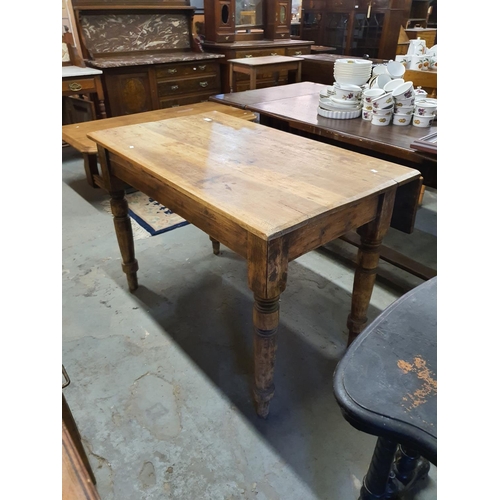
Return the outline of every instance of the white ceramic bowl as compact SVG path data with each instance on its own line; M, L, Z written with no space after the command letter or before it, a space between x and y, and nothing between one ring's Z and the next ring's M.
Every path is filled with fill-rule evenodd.
M415 107L414 112L415 115L424 116L435 116L436 114L437 108L437 104L430 103L423 101L421 101L416 103Z
M401 78L397 78L397 79L392 80L385 85L384 86L384 91L388 92L392 92L392 90L393 90L404 83L406 82Z
M412 123L414 126L421 127L429 127L434 119L436 117L432 116L423 116L415 115L414 113Z
M401 62L395 61L390 61L387 65L387 71L390 76L395 79L397 78L401 78L405 72L405 67Z
M409 99L395 99L395 106L400 107L405 107L414 106L416 101L415 102L415 97L413 97Z
M368 89L363 92L363 100L367 103L371 103L372 99L379 97L385 94L385 91L382 89Z
M391 108L376 109L375 107L372 111L373 115L382 116L389 116L393 114L393 107L389 107Z
M413 106L397 106L397 104L394 108L394 113L400 115L407 115L411 116L414 112L415 107Z
M390 124L392 116L390 115L387 116L383 115L382 116L373 114L372 117L371 124L373 125L382 126L386 126Z
M389 93L384 93L382 96L372 99L372 105L374 109L380 109L390 107L394 105L394 100L391 94Z
M334 75L334 78L336 82L343 84L362 85L366 83L369 79L369 76L340 76Z
M348 109L352 109L357 107L361 107L361 101L359 100L348 100L336 99L335 97L331 96L329 98L333 104L334 105L339 108Z
M372 114L371 110L368 110L364 108L362 110L362 115L361 115L363 120L367 121L371 121L372 119Z
M410 115L406 115L394 114L393 117L392 123L396 126L405 126L410 124L412 120L412 116Z
M359 101L362 96L362 90L360 86L349 84L345 84L337 82L333 85L333 89L330 95L330 97L340 100L347 101Z
M352 65L360 67L364 67L368 66L371 68L372 64L373 64L371 60L364 59L346 58L340 58L335 61L335 65L344 65L342 64Z
M382 64L378 64L373 67L372 72L373 75L376 76L383 74L388 74L386 65Z
M392 90L392 94L394 98L399 99L409 99L415 95L414 91L413 82L411 81L407 81L399 86Z
M379 88L383 89L385 85L391 81L392 81L392 78L387 74L382 74L377 76L377 77L373 82L372 88Z

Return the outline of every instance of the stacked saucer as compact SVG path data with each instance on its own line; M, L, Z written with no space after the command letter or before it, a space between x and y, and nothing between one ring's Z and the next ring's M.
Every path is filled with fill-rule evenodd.
M334 81L340 84L349 85L362 85L367 83L371 76L372 68L372 61L362 59L342 58L336 60L334 64L334 72L333 70Z
M320 94L318 109L318 115L328 118L347 119L360 117L362 104L361 103L363 90L360 86L348 84L342 84L335 82L333 86L326 87Z

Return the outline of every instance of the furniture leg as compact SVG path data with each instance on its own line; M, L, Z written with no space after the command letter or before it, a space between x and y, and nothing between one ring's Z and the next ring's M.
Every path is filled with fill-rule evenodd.
M74 419L73 415L64 395L62 393L62 420L66 426L69 433L81 459L86 469L93 484L96 484L96 480L86 453L82 443L81 437L76 423Z
M250 73L250 90L252 90L256 89L256 82L257 72L256 68L252 68L251 72Z
M396 188L380 196L378 213L376 218L370 222L360 227L357 231L361 239L361 244L358 250L358 262L354 278L351 307L351 312L348 317L347 324L349 330L348 345L350 345L363 329L367 321L366 315L375 282L382 241L389 227L395 199Z
M229 90L231 94L233 91L233 64L231 63L229 63Z
M98 188L98 186L94 180L94 175L99 175L97 164L97 155L93 154L83 153L84 165L85 172L88 183L94 188Z
M254 295L253 319L254 329L254 369L255 377L254 396L257 406L257 414L263 418L267 418L269 411L269 403L274 395L275 387L273 381L276 352L277 343L276 338L279 320L279 296L269 299L267 299Z
M427 476L430 469L430 465L429 461L420 456L418 452L401 445L397 453L394 464L394 470L396 478L409 490L413 487L418 480L423 479Z
M210 236L211 237L209 237L212 243L213 252L215 255L219 255L220 253L220 242Z
M381 437L378 437L377 441L368 472L363 480L363 484L360 493L359 500L378 500L387 498L386 493L387 486L391 472L392 465L397 448L397 443Z
M115 230L122 258L122 268L127 277L128 284L130 292L136 290L138 287L137 273L138 269L138 263L135 257L134 245L132 229L130 218L128 214L128 203L126 199L124 190L110 192L111 200L110 204L114 220Z

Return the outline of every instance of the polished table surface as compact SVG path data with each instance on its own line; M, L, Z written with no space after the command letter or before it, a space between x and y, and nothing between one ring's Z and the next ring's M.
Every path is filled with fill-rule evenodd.
M279 299L286 286L288 262L358 227L362 240L354 280L351 312L348 318L349 343L361 332L367 321L366 314L376 276L380 245L389 225L398 188L418 181L420 173L413 169L300 137L295 138L297 148L290 148L290 134L217 112L195 115L92 132L88 136L97 143L106 188L111 196L111 205L125 273L131 292L138 287L137 274L138 269L124 189L128 184L164 204L209 235L218 254L218 245L222 243L246 259L248 264L248 284L254 295L253 321L254 327L254 394L259 415L266 418L274 391L273 376L279 313Z
M215 102L202 102L193 104L121 116L66 125L62 126L62 139L83 154L85 171L88 184L94 187L102 187L102 182L97 163L97 144L87 136L90 132L122 126L155 121L212 111L218 111L247 120L255 120L256 116L253 112L230 106L226 106Z
M380 154L390 160L424 170L424 184L436 187L435 157L424 155L410 146L414 141L426 135L437 131L437 124L425 129L410 125L402 127L391 125L385 127L375 126L361 118L344 120L324 118L317 114L320 91L324 89L326 85L310 82L301 82L296 84L228 94L220 94L210 97L211 101L239 106L261 114L261 122L272 126L277 122L288 125L290 131L301 131L318 138L331 140L333 144L353 147L358 151L368 155Z

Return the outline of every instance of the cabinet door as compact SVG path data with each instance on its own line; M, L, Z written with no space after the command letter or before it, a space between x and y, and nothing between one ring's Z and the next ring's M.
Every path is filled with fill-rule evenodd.
M301 40L307 40L314 41L317 46L322 44L320 40L321 36L321 31L322 15L319 11L315 10L306 9L302 9L301 19L300 36Z
M205 32L206 40L213 42L233 42L235 38L235 0L204 0Z
M118 116L131 114L148 111L154 109L152 101L149 74L147 70L142 71L137 68L122 68L118 71L111 71L105 70L105 82L106 92L110 108L110 116Z
M330 12L332 11L324 13L322 17L322 27L320 44L326 46L335 48L335 53L340 55L348 53L349 47L349 38L351 14L350 12Z
M372 10L365 13L356 12L354 18L350 51L350 55L361 57L366 55L370 58L379 58L379 48L382 36L385 17L385 12L381 11L377 12Z
M264 34L267 39L282 39L290 37L291 13L291 0L268 0L266 4L266 14Z

